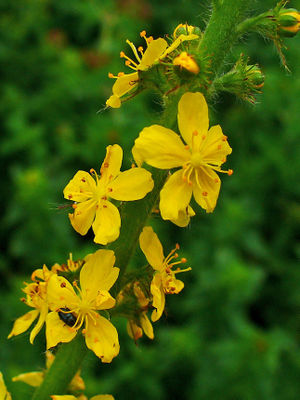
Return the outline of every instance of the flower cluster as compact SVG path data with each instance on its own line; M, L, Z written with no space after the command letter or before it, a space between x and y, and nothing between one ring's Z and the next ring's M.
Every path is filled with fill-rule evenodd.
M178 126L180 134L162 125L154 125L144 128L136 139L132 151L135 162L130 169L121 172L124 150L117 144L106 147L106 155L98 172L93 168L88 172L79 170L64 188L63 195L73 209L69 216L72 227L81 235L86 235L91 227L94 234L94 242L103 246L80 260L73 260L72 253L65 264L54 264L49 270L45 265L32 273L30 283L25 283L23 302L32 309L16 320L7 338L26 332L37 319L28 339L32 343L45 324L47 356L46 371L21 374L14 378L15 381L22 381L32 386L39 386L43 381L54 359L52 352L60 343L69 343L78 335L83 335L86 345L103 363L110 363L119 353L120 347L117 329L111 321L112 317L126 317L128 335L136 341L145 334L150 340L154 338L153 324L162 317L166 304L166 296L181 293L185 284L177 277L179 273L190 271L191 267L181 268L188 260L178 255L178 243L166 257L162 244L151 226L143 226L158 200L161 219L170 221L181 227L186 227L195 214L193 201L210 214L216 206L221 184L219 173L233 174L231 169L223 170L222 165L232 150L219 125L209 127L208 108L204 94L198 90L185 91L178 103ZM168 82L162 93L174 83L184 85L186 79L200 75L206 67L194 56L202 34L199 29L192 26L180 24L169 39L147 37L145 31L140 33L146 44L146 50L127 41L137 61L120 52L127 66L135 71L130 74L119 73L113 86L111 97L107 101L107 105L117 109L125 99L142 89L148 73L161 66ZM123 239L126 226L121 228L122 218L126 213L126 201L143 201L148 213L133 235L133 248L138 241L147 263L138 269L126 272L118 253L118 245ZM51 395L52 400L88 400L83 393L84 385L79 370L70 383L66 395ZM167 178L159 194L149 167L168 171ZM112 400L112 395L97 395L89 400ZM117 244L102 248L118 240ZM150 197L152 204L146 204Z

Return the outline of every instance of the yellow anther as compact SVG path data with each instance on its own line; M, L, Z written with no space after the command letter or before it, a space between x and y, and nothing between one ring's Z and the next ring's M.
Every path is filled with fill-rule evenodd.
M125 75L124 72L119 72L117 76L120 77Z
M140 32L140 37L145 37L146 35L146 31L144 30Z
M109 79L110 78L114 78L114 76L110 71L108 74Z
M140 53L143 53L143 48L144 47L140 46L139 45L138 50Z
M187 259L185 258L181 258L181 262L184 263L188 262L187 261Z
M180 249L180 246L177 242L175 246L175 247L177 250Z
M147 38L147 43L151 43L149 42L153 41L153 37L151 36Z
M230 176L233 174L233 170L231 169L229 169L227 173L228 173L229 177Z
M120 53L120 58L124 58L125 56L125 54L122 50Z
M126 60L125 63L126 66L130 66L131 62L128 60Z

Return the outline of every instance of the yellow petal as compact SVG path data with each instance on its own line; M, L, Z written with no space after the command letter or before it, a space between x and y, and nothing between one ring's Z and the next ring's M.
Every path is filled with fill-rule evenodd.
M97 202L93 199L91 199L77 204L76 203L74 213L68 215L70 220L71 224L76 231L82 235L86 234L91 226L95 217Z
M200 150L203 158L203 162L210 163L214 165L219 166L223 163L227 155L231 154L232 150L227 141L227 139L224 135L220 126L217 125L210 128L206 137L206 138L201 146Z
M144 332L149 339L153 339L154 337L153 327L146 313L145 312L141 315L140 319L141 325Z
M44 373L42 372L28 372L30 373L26 373L20 374L12 378L12 380L13 382L20 381L25 383L33 387L37 387L40 386L43 381L44 377Z
M119 97L119 98L123 96L125 94L129 92L137 85L138 81L138 74L139 73L135 72L130 74L125 74L117 78L116 81L113 86L112 90L113 94Z
M121 106L121 102L120 98L116 95L111 95L107 101L106 100L106 105L112 108L120 108Z
M68 387L68 391L75 392L79 391L83 391L85 388L85 384L81 376L80 375L80 371L78 371L70 383Z
M162 59L175 50L182 42L187 41L193 40L198 38L199 36L195 34L191 34L187 35L181 34L167 49L162 55L160 58Z
M132 149L132 154L135 162L138 167L141 167L144 161L143 156L143 152L140 150L135 146Z
M64 196L66 199L78 202L82 202L87 200L91 198L96 190L96 183L92 176L88 173L80 170L75 175L70 181L64 190Z
M119 145L115 144L116 145L110 145L106 147L106 155L101 167L101 183L103 182L105 184L119 174L122 163L123 155L123 151L121 147Z
M66 325L59 317L57 312L51 312L47 314L46 323L46 335L47 349L54 347L59 343L62 342L64 343L69 342L77 335L77 331Z
M165 40L161 38L157 38L159 39L153 40L149 43L147 48L142 58L141 62L138 66L138 69L143 71L146 70L154 64L160 57L164 52L168 45L166 41L167 40Z
M187 92L181 98L178 105L178 126L181 134L186 143L194 150L192 151L198 150L203 136L207 135L209 124L208 113L208 109L206 101L202 93L198 92L195 93Z
M141 132L139 136L135 141L133 152L138 154L138 157L149 164L157 168L168 169L178 167L184 165L190 158L190 152L185 147L179 136L171 130L159 125L152 125L152 126L144 128Z
M97 314L96 321L92 320L88 315L86 321L86 331L85 338L87 347L91 350L100 358L102 362L110 363L114 357L118 355L119 351L119 347L118 334L116 328L105 318Z
M136 324L134 321L130 320L127 323L127 327L126 325L128 335L133 339L136 341L142 337L143 336L143 332L142 328L137 325Z
M210 168L204 167L196 168L195 172L196 176L193 179L193 194L195 199L198 204L208 212L212 212L215 208L220 189L221 181L217 174Z
M3 377L3 375L0 371L0 399L3 400L11 400L11 396L9 392L8 393Z
M156 234L150 226L145 226L143 230L139 237L139 241L140 247L148 261L151 266L156 270L161 271L163 267L163 263L164 259L163 249L161 243Z
M105 245L117 239L119 236L121 221L120 215L117 207L108 201L102 201L97 211L95 220L92 226L95 236L94 240L96 244L97 243Z
M77 398L75 396L71 395L52 395L50 396L52 400L77 400Z
M185 209L188 205L190 201L192 194L192 186L183 180L183 170L181 169L170 176L160 193L160 202L159 206L162 218L165 220L177 220L181 211Z
M100 290L99 289L98 294L95 300L95 306L97 310L107 310L114 307L116 302L116 300L106 291Z
M165 293L164 293L161 281L160 273L156 273L154 276L150 286L150 290L153 297L152 304L155 309L152 313L151 318L153 322L157 321L161 316L164 310L165 306Z
M115 256L112 250L99 249L95 253L87 255L85 258L85 263L82 268L80 272L80 284L83 295L92 298L96 298L99 290L108 291L113 285L117 279L119 272L119 268L114 267L115 260Z
M76 294L72 286L68 280L61 276L53 275L50 279L48 283L48 287L47 291L48 295L48 301L49 307L52 311L56 311L60 308L67 308L71 309L78 304L80 300Z
M194 216L195 214L194 210L188 204L188 207L186 209L182 210L179 211L178 218L176 219L171 219L171 223L172 222L178 226L181 227L185 227L189 224L190 220L190 218Z
M39 310L32 310L20 317L15 321L12 329L8 336L8 339L12 337L20 334L24 332L28 329L39 314Z
M98 395L94 396L91 398L89 399L92 400L114 400L114 397L111 395L107 395L108 394L104 395Z
M154 183L151 176L150 172L143 168L132 168L119 174L117 178L110 184L109 191L109 196L116 200L125 201L129 201L138 200L142 198L153 189Z
M33 342L37 334L39 333L43 326L47 315L48 313L48 304L46 303L44 303L40 310L40 313L38 321L34 328L32 330L30 334L30 343L33 344Z

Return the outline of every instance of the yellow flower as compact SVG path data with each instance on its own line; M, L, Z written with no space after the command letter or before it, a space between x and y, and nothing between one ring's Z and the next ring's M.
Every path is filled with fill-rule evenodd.
M3 378L3 375L0 371L0 400L12 400L10 393L8 392ZM108 398L107 400L109 400Z
M278 20L279 28L279 33L283 36L291 36L291 37L296 35L300 29L300 12L294 9L284 10L283 8L283 12L280 15Z
M55 358L55 357L50 351L46 351L46 370L41 372L36 371L27 373L20 374L12 378L12 382L20 381L25 383L31 386L36 387L40 386L44 379L45 375L52 364ZM70 383L68 388L71 392L84 391L85 387L84 381L80 375L80 371L78 371Z
M142 31L139 35L145 39L147 48L144 53L143 47L141 46L136 49L135 45L127 39L126 42L131 48L136 60L135 61L128 57L123 51L120 53L120 57L125 59L125 65L136 72L129 74L125 74L121 72L116 76L110 73L109 74L110 79L115 77L116 81L112 89L113 95L106 101L106 105L115 108L119 108L121 105L121 97L132 91L133 89L137 88L139 80L139 75L138 71L145 71L147 70L160 60L166 57L182 43L187 40L193 40L199 37L195 34L179 35L169 47L168 44L163 38L154 39L151 37L146 38L146 32Z
M141 338L144 332L148 338L153 339L154 337L153 328L151 323L147 315L149 300L145 295L137 281L135 282L133 287L134 293L136 297L141 308L141 312L140 312L138 317L138 321L132 319L128 321L127 326L127 331L130 337L136 341Z
M84 171L78 171L73 178L64 189L64 197L77 203L73 205L75 210L73 214L69 214L69 218L72 225L75 230L82 235L85 235L91 226L95 234L94 242L105 245L117 239L119 235L121 223L120 215L117 207L108 200L113 199L123 201L128 201L139 200L152 190L153 186L153 182L150 172L142 168L132 168L124 172L120 172L123 155L122 149L119 145L107 146L106 156L100 170L100 179L95 170L92 169L90 174ZM90 175L94 173L94 178Z
M198 204L208 212L212 212L216 205L221 183L220 179L215 171L232 174L232 170L225 171L221 170L221 164L226 161L226 157L232 151L219 125L209 128L208 109L204 96L200 92L194 93L187 92L181 98L178 105L178 124L181 135L186 143L186 146L177 134L171 130L159 125L153 125L143 129L136 141L132 152L139 165L143 161L157 168L164 169L181 168L170 176L160 193L160 208L162 219L176 221L183 215L185 220L181 218L182 225L188 224L190 211L188 209L192 194Z
M165 294L177 294L184 288L184 283L176 278L177 273L183 272L191 270L191 268L182 269L178 268L175 270L172 269L174 265L186 262L186 259L183 258L179 261L173 261L179 257L176 252L179 248L178 243L176 246L169 254L167 257L164 257L163 250L161 243L151 227L147 226L143 230L139 238L140 247L148 261L155 271L150 287L151 293L153 297L152 304L155 309L152 313L151 318L153 322L157 321L162 315L165 305Z
M87 396L81 395L78 397L76 397L72 395L53 395L51 396L50 396L52 400L88 400ZM114 400L114 397L111 395L96 395L89 399L92 400Z
M43 326L48 312L47 293L47 284L49 279L54 273L51 271L44 265L42 269L36 269L32 275L32 278L35 282L29 284L25 282L26 286L22 291L26 294L26 298L22 298L21 300L30 307L35 308L20 317L15 321L12 329L8 336L8 339L12 337L20 334L26 331L32 324L36 319L39 316L38 322L32 330L30 334L30 343L32 344L37 334L39 333Z
M193 57L186 52L185 51L183 52L173 60L173 64L181 69L183 68L184 69L196 75L197 74L198 74L200 70L198 65L195 61Z
M69 281L62 277L54 275L50 278L47 289L49 308L53 311L48 314L46 321L46 329L47 349L55 346L60 342L69 342L74 338L81 327L85 324L84 334L87 347L93 351L103 362L110 362L119 352L118 334L114 326L105 318L98 313L99 310L107 310L115 306L115 300L108 292L117 279L119 272L119 268L113 267L115 260L114 252L110 250L103 250L102 249L85 257L85 263L80 272L80 289L75 280L73 284L77 291L76 293Z

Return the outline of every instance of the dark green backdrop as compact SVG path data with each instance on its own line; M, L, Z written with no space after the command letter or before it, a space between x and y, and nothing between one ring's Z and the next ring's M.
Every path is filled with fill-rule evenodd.
M264 91L255 107L245 104L229 95L220 96L212 107L211 124L220 123L234 151L226 164L236 172L232 177L224 177L221 193L215 213L206 215L201 209L188 228L180 229L155 217L155 228L166 247L170 249L178 241L193 271L184 275L186 287L180 295L168 297L166 317L156 324L154 342L144 339L137 346L126 336L124 320L116 321L120 333L121 353L110 365L103 365L91 352L85 361L82 374L87 384L87 394L112 393L117 399L170 400L196 399L227 400L296 400L300 394L300 267L297 263L300 253L296 232L300 217L299 195L300 71L300 37L286 40L288 61L292 74L287 74L281 65L273 44L255 35L248 35L228 58L228 66L243 51L261 65L266 77ZM99 168L107 144L120 143L127 153L123 165L130 165L130 148L142 127L158 121L159 103L149 94L144 94L116 110L104 110L105 100L110 94L113 81L107 78L108 72L116 73L125 68L118 57L120 50L126 50L126 39L142 44L139 33L143 28L155 37L170 33L180 21L203 27L209 16L209 1L85 0L0 0L0 71L2 78L0 97L1 131L1 251L0 258L1 292L0 367L15 400L26 400L31 390L23 383L12 384L9 379L18 373L41 369L44 364L45 339L43 334L38 335L34 347L29 344L29 333L6 341L14 319L28 310L20 301L22 281L29 279L32 269L64 261L71 250L76 259L96 249L91 236L82 238L70 227L66 211L58 211L57 206L65 203L61 191L78 169ZM261 13L276 3L271 0L254 2L253 11ZM138 265L141 255L137 254L132 264ZM291 6L300 8L299 1L290 1Z

